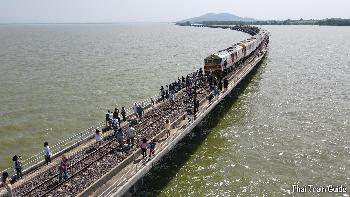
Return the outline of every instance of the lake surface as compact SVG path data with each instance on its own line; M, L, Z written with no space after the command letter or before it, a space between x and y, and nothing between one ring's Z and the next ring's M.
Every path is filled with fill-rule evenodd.
M288 26L265 26L271 33L270 52L255 74L214 111L198 128L178 145L145 179L145 185L140 191L142 195L178 196L234 196L239 195L280 196L291 192L292 184L305 185L310 184L326 186L330 184L346 186L350 191L350 134L350 68L350 27ZM204 56L249 37L243 33L219 29L180 27L171 24L118 24L114 25L0 25L0 104L1 108L0 131L0 169L6 168L14 154L20 154L25 158L41 150L44 141L54 144L102 120L107 109L130 105L135 101L143 100L157 93L160 85L168 83L202 66Z
M201 67L205 56L226 46L228 41L237 42L247 37L244 33L225 30L224 31L212 29L184 28L170 24L126 24L102 25L0 25L0 107L0 133L2 137L0 143L0 170L10 164L10 160L14 154L22 155L24 159L42 149L44 140L52 145L103 120L107 109L124 106L129 107L135 102L144 100L159 93L160 85L164 85Z

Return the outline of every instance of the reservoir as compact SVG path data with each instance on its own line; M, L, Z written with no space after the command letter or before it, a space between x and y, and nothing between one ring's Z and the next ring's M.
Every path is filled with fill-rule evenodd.
M350 44L350 27L288 26L263 26L271 33L270 52L248 84L244 85L222 104L190 135L179 144L176 149L145 178L145 184L141 192L150 195L170 196L175 194L198 196L208 195L265 194L269 196L290 193L293 184L342 185L349 187L350 174L348 169L350 152L349 140L350 96L348 88L350 84ZM202 66L204 56L244 39L249 36L239 32L219 29L180 27L170 24L156 24L58 25L0 25L0 95L1 116L0 123L0 159L1 170L9 165L12 155L19 154L26 157L41 150L43 141L53 144L102 120L106 111L115 107L130 106L133 102L145 99L158 93L159 84L166 84Z

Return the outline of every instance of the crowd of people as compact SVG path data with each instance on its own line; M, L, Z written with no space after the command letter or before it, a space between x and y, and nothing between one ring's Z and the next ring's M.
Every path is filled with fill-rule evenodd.
M176 81L168 85L160 87L160 93L159 98L155 102L152 98L150 104L153 106L157 103L162 102L166 102L174 108L177 101L182 100L182 107L185 106L185 111L189 122L194 120L199 109L201 100L206 97L210 104L214 98L218 96L223 91L227 91L229 84L229 74L236 69L232 67L220 73L210 72L205 73L200 69L186 76L179 77ZM143 103L134 103L133 108L133 114L129 116L123 106L120 112L118 108L115 108L113 114L109 109L106 115L106 126L102 130L96 129L95 134L96 148L100 147L104 141L103 133L110 130L114 131L113 136L121 150L133 150L140 147L143 159L150 158L155 154L157 141L155 138L142 136L142 133L135 128L138 123L142 122L145 111L145 107ZM17 175L10 176L8 172L3 172L2 174L0 186L5 187L7 191L8 196L13 196L11 183L15 181L23 178L22 160L21 156L16 155L12 157L13 167ZM59 182L65 181L69 178L68 169L69 160L66 155L62 155L57 165ZM53 155L49 146L48 142L44 142L44 162L47 166L51 163ZM172 125L169 118L165 117L162 128L165 132L166 138L170 137ZM182 92L180 97L178 93Z
M199 99L198 95L203 95L203 96L209 92L209 102L223 90L228 88L227 73L219 75L212 73L207 73L204 75L202 68L184 77L183 76L169 85L161 86L159 99L155 101L151 98L151 105L153 105L157 102L169 102L171 106L175 106L175 101L179 92L183 90L182 98L180 98L185 106L188 120L192 121L196 118L195 116L199 109ZM114 131L113 135L119 147L123 150L129 150L137 147L141 148L142 156L144 160L148 156L149 160L155 153L157 139L148 140L144 137L137 135L137 131L134 126L141 121L145 110L143 103L138 104L134 102L133 109L133 115L128 116L124 107L121 108L120 112L118 108L114 108L113 114L109 109L105 115L106 125L102 130L98 129L95 130L95 139L97 148L102 145L104 140L103 133L110 130ZM22 165L20 156L15 155L13 158L14 166L16 173L15 179L13 181L6 171L4 172L2 178L2 183L4 187L9 190L8 194L12 194L11 182L22 178ZM69 176L68 171L68 158L64 155L62 155L58 165L59 182L67 180ZM50 165L52 158L52 153L50 148L48 142L44 142L44 150L43 148L45 164ZM171 126L170 118L165 118L163 125L167 139L170 136ZM123 127L120 125L124 123ZM150 152L147 154L147 150Z

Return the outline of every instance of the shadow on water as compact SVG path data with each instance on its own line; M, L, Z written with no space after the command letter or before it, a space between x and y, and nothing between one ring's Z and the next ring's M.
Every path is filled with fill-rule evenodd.
M253 78L259 81L263 72L263 68L267 61L268 57L266 56L263 60L228 96L210 112L208 116L183 139L156 165L152 169L149 173L144 176L142 186L139 182L136 192L133 196L158 196L160 193L175 176L182 166L184 166L189 159L203 143L211 130L217 126L220 121L220 118L226 114L230 110L237 100L238 96L243 92L244 92Z

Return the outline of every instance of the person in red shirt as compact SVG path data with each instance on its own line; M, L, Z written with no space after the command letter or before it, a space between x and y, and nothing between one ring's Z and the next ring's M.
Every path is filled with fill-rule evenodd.
M148 146L147 139L145 138L143 138L140 144L140 146L142 151L143 159L146 157L147 157L147 149L149 145Z

